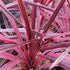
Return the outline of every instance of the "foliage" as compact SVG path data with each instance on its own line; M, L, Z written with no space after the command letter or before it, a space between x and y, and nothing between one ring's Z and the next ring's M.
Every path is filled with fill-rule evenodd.
M70 48L70 14L70 4L69 0L0 0L0 34L0 61L1 59L0 66L0 70L40 70L50 70L54 68L55 67L61 67L65 70L69 70L70 68L69 64L70 66L69 60L70 62L70 56L69 52Z

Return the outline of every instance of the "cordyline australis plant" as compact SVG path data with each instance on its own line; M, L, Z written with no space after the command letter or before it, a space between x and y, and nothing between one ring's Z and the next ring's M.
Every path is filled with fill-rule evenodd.
M60 67L64 69L65 70L70 70L70 53L69 55L70 47L70 13L70 1L68 0L0 0L0 70L56 70L56 67Z

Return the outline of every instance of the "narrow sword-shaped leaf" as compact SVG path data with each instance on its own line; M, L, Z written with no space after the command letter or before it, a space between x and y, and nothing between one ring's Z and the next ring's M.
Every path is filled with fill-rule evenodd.
M0 52L2 52L15 48L15 47L27 44L38 40L39 39L35 39L33 40L25 41L25 42L18 44L10 46L0 48Z
M28 36L28 40L32 39L31 38L31 31L29 21L27 15L26 9L24 5L24 2L21 0L17 0L18 2L19 8L23 18L25 22L27 35Z
M66 0L61 0L61 1L56 9L51 17L48 22L45 26L45 28L43 32L44 34L46 32L56 17L58 13L62 7L64 3Z
M70 50L70 46L69 49L68 47L64 53L63 51L63 54L59 56L51 66L50 69L51 69L56 65L67 55Z

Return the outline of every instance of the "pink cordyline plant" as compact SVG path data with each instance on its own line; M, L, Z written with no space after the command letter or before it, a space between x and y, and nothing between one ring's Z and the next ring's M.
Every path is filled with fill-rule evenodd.
M70 70L70 54L69 54L70 49L69 45L70 47L70 0L0 0L0 70L57 70L56 67L60 67L64 69L65 70Z

